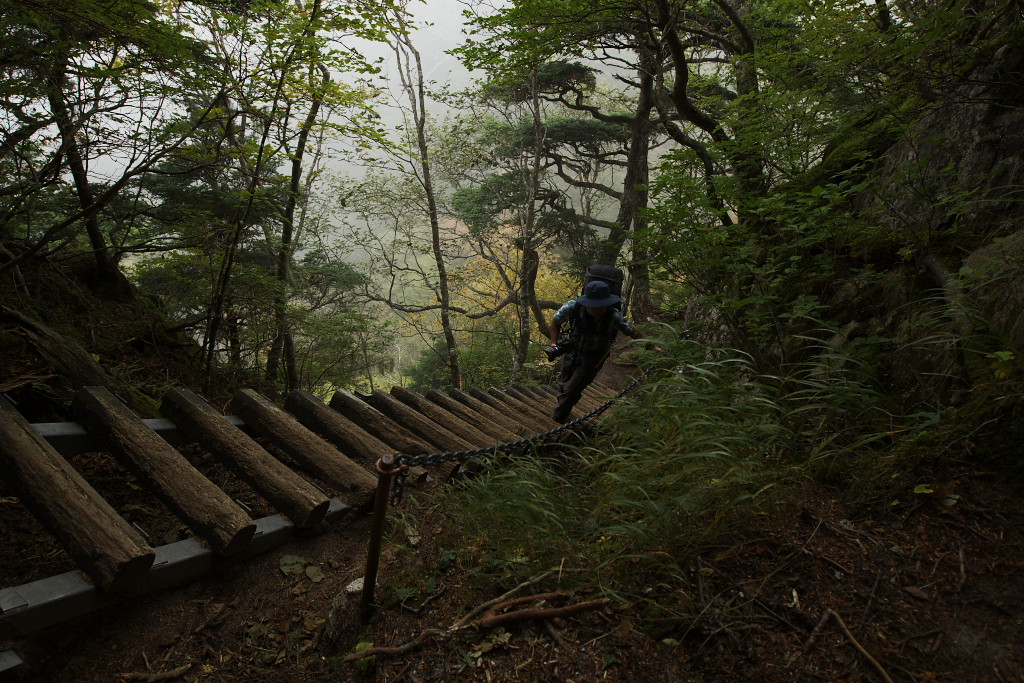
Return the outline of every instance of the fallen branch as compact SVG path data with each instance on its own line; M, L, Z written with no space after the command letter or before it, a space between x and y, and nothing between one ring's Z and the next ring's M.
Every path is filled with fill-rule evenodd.
M215 603L210 613L205 620L193 628L192 633L198 633L208 627L215 626L223 615L226 607L226 603Z
M560 636L555 628L550 621L544 621L544 626L547 632L554 642L559 645L564 644Z
M490 628L510 623L527 620L536 619L550 620L567 616L580 612L601 607L611 602L607 597L595 600L566 606L558 608L531 608L490 616L486 616L470 624L469 627L477 627Z
M834 619L838 624L846 637L854 646L873 666L886 683L893 683L891 678L879 663L859 642L852 634L839 614L832 609L828 609L823 616L812 632L811 636L804 648L804 651L808 651L813 645L818 635L830 617Z
M555 573L565 571L559 568L549 570L536 577L525 581L504 594L496 598L482 604L475 608L468 614L453 624L449 630L455 630L462 627L474 619L481 613L491 608L504 602L523 589L539 583Z
M129 681L141 681L150 683L173 680L182 676L191 668L192 663L189 663L175 669L156 673L148 673L134 672L121 675L122 679Z
M436 638L449 638L462 631L472 628L489 628L503 624L532 619L542 619L548 624L550 620L605 606L610 600L605 598L558 608L530 608L495 615L496 611L520 604L559 597L565 597L565 593L557 592L511 598L515 593L541 582L553 574L563 573L568 570L556 567L522 583L500 596L478 606L446 629L430 629L422 632L412 640L402 645L392 646L371 647L345 656L342 661L351 662L377 655L385 656L400 655L415 649L429 639Z
M448 631L444 629L431 629L421 633L414 639L400 646L386 647L387 646L375 647L371 647L345 656L343 661L350 662L376 655L399 655L410 651L416 648L429 638L439 636L447 635Z
M805 652L809 651L815 644L820 633L833 612L830 610L826 610L812 631L808 640L805 644L803 650Z
M553 592L551 593L540 594L515 598L498 604L487 610L484 616L491 616L502 610L508 609L510 607L529 602L534 602L552 600L558 598L566 597L566 594L562 592Z
M960 577L957 583L956 588L957 592L961 591L967 579L965 567L965 555L963 547L963 544L958 542L959 548L958 552L959 562L959 569Z

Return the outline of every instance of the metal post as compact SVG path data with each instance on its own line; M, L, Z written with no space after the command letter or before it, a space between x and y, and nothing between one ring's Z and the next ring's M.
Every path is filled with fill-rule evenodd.
M394 474L399 468L395 466L395 456L387 455L382 457L377 461L375 468L379 475L375 496L374 510L368 547L363 589L359 607L359 615L362 623L366 624L371 616L380 556L383 529L386 516L391 484Z

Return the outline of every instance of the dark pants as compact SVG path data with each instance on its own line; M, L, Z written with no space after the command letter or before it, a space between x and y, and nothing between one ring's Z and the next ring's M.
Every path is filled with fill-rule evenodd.
M557 404L551 417L557 422L564 423L567 419L573 408L580 399L584 390L595 378L604 362L598 362L581 365L573 358L567 355L563 357L558 389Z

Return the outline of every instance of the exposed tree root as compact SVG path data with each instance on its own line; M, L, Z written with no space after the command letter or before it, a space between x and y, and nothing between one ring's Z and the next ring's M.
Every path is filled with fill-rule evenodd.
M608 598L603 598L556 608L530 607L502 613L497 612L516 605L541 602L567 597L565 593L555 592L512 598L515 593L539 583L560 570L553 569L522 583L501 596L476 607L446 629L431 629L423 631L412 640L399 646L369 648L347 655L343 661L356 661L373 655L390 656L400 655L414 650L430 639L449 638L463 631L478 628L491 628L520 621L541 620L547 623L551 620L602 607L610 602Z

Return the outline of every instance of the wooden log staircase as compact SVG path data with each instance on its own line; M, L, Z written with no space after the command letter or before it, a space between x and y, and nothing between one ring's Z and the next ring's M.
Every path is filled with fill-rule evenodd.
M284 544L298 531L323 527L346 516L367 511L377 481L373 466L382 456L400 453L415 455L469 450L515 441L559 426L549 416L555 401L553 388L537 387L417 393L399 387L362 396L339 389L327 404L305 391L287 396L283 409L251 389L239 391L228 404L229 415L223 415L186 388L172 389L163 399L160 419L139 419L106 387L87 387L78 392L72 408L77 422L29 424L9 401L0 394L0 477L75 562L76 570L20 585L0 588L0 626L25 635L146 592L192 581L222 562L240 561ZM160 501L191 530L192 537L155 548L102 497L64 456L98 451L110 453L148 493ZM194 444L222 464L279 512L259 519L202 474L179 449ZM571 418L581 417L617 393L598 382L587 389ZM18 662L12 651L0 651L0 673Z

